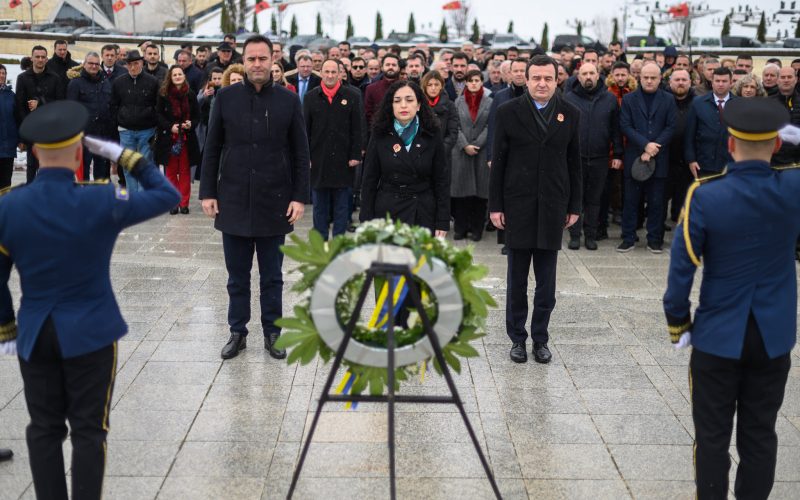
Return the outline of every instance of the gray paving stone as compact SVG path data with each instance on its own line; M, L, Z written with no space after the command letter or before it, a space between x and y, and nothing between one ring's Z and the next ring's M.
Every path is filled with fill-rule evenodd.
M687 499L695 498L695 485L693 480L689 481L674 481L631 480L626 481L634 499L670 500Z
M266 477L273 452L272 445L258 442L200 442L186 441L182 446L169 475L179 477L187 476L192 477L200 476L220 478L225 481L229 478L237 478L246 477L261 478Z
M185 477L169 476L164 483L157 498L167 500L179 499L194 500L216 500L222 498L240 498L245 499L260 498L265 485L265 478L238 477L236 481L222 481L217 477L198 476L194 477Z
M514 444L518 447L523 447L530 444L545 443L597 444L603 443L590 416L582 414L507 414L508 425Z
M692 443L692 439L681 423L675 416L669 415L594 415L592 418L605 442L611 444L664 444L668 445L677 444L687 445Z
M524 478L539 479L614 479L620 477L605 446L600 444L530 444L516 448Z
M694 476L693 468L692 445L629 445L615 444L608 446L624 480L693 480Z
M553 500L595 500L606 499L611 500L631 498L624 483L620 480L564 480L542 479L528 479L524 481L530 498Z

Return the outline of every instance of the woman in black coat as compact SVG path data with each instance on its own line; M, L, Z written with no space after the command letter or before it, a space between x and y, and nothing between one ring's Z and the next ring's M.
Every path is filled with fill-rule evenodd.
M444 237L449 228L450 216L450 173L436 121L430 107L424 104L425 97L417 84L407 81L397 81L390 86L375 117L372 134L365 158L360 220L365 221L389 215L392 219L428 228L438 237Z
M459 120L455 105L449 98L447 94L444 90L445 82L441 75L438 71L430 71L421 79L421 85L428 104L439 121L439 125L444 145L445 155L449 164L452 150L457 139L459 127Z
M195 95L191 91L183 71L179 66L172 66L169 71L161 87L156 104L158 127L156 139L155 157L156 163L164 166L166 176L181 194L180 205L169 212L174 215L179 211L183 214L189 214L188 206L191 187L191 165L197 165L201 158L195 129L200 120L200 112Z

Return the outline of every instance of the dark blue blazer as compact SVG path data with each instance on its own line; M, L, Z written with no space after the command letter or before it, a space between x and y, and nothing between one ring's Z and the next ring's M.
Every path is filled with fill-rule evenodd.
M179 203L179 194L153 163L140 160L134 172L145 191L130 193L111 184L97 185L82 185L74 183L74 171L64 168L41 168L33 183L10 191L0 198L0 333L9 333L14 327L14 312L8 285L12 265L16 266L21 279L22 297L17 322L17 350L22 359L29 360L42 326L49 316L53 321L63 357L69 358L92 352L112 344L126 333L127 329L114 295L109 272L112 251L118 235L123 229L164 213Z
M703 352L730 359L741 359L748 316L752 312L760 330L767 353L771 359L790 352L796 344L797 290L795 246L800 230L800 169L780 171L771 169L765 161L742 161L728 164L727 174L714 180L695 182L687 195L684 220L677 226L672 245L667 289L663 299L664 308L674 342L684 330L691 330L693 347ZM702 259L703 265L699 302L692 325L689 298L697 267Z
M727 164L733 160L728 151L727 143L729 134L725 125L721 122L721 118L717 107L716 98L712 92L703 96L695 98L692 103L687 116L684 137L684 157L687 164L696 161L702 170L717 172L721 172ZM737 97L732 96L728 103Z
M0 91L0 158L12 158L16 157L16 149L20 139L18 133L18 125L19 115L15 100L16 98L14 93L9 86L5 86Z
M641 156L648 142L655 142L662 146L660 152L656 157L656 169L654 174L655 178L667 178L669 166L669 144L674 133L677 108L673 96L658 88L649 115L644 100L642 88L624 96L622 102L620 118L620 127L623 134L627 139L624 152L624 175L630 178L632 164L636 158Z

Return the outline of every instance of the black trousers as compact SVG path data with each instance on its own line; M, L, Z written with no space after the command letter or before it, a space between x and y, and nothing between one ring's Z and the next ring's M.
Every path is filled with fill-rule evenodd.
M547 343L549 338L548 329L550 316L555 306L556 276L558 250L530 249L518 249L508 248L508 264L507 275L508 289L506 311L506 326L508 335L514 343L525 342L528 336L525 326L528 314L528 295L527 291L529 271L532 263L536 283L533 304L533 311L531 321L531 336L534 343Z
M14 158L0 158L0 189L3 189L11 185L11 181L13 170Z
M222 233L225 262L229 277L227 287L229 298L228 321L231 332L248 335L247 325L251 316L251 271L254 252L258 261L259 273L261 319L264 335L281 331L274 323L282 314L282 292L283 288L282 271L283 255L279 247L285 243L285 235L262 237L243 237Z
M454 220L454 225L453 229L455 233L464 234L468 232L475 236L481 236L485 227L486 219L487 199L473 196L467 197L455 197L451 198L452 215Z
M93 180L110 179L110 161L107 159L97 155L92 154L85 146L83 149L83 181L90 181L90 166L94 163Z
M27 162L26 177L26 183L32 183L38 171L39 165L38 160L32 151L32 144L26 144L26 158Z
M52 322L48 319L41 331L29 362L19 359L27 405L31 421L25 430L36 497L40 500L68 500L62 445L68 434L65 419L69 421L70 435L73 449L72 458L72 499L101 499L106 458L106 438L109 428L109 414L116 370L117 342L94 352L68 359L63 359Z
M686 194L689 186L693 182L693 177L689 168L684 162L680 161L675 163L670 164L665 190L665 196L664 209L671 221L677 222L679 216L684 204Z
M767 499L773 486L778 442L775 430L777 415L782 403L791 362L789 353L771 360L767 354L756 322L750 314L741 359L735 360L719 357L693 349L690 361L690 383L693 419L695 428L695 470L698 499L728 499L730 461L729 452L734 414L737 414L737 450L740 458L734 488L735 498L752 500Z
M582 174L583 180L583 213L578 221L568 229L572 238L579 238L581 234L581 227L583 227L584 235L588 238L595 240L599 221L602 198L605 187L609 169L609 161L607 156L598 158L583 158L584 166Z

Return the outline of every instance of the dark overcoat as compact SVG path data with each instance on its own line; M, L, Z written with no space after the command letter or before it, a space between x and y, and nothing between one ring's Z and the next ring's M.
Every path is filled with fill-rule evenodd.
M653 142L663 145L660 151L656 156L656 169L654 174L655 178L666 178L669 170L669 145L675 129L677 111L674 96L658 88L649 113L647 110L642 88L635 91L624 96L622 102L620 118L620 128L626 139L624 154L624 176L630 179L632 166L635 159L641 156L649 142Z
M402 145L402 141L393 129L390 133L374 131L365 156L360 220L365 221L390 215L392 219L434 230L448 231L450 222L450 173L444 151L444 147L438 132L433 132L420 128L408 152Z
M223 88L217 94L211 113L202 164L200 199L217 199L219 212L215 220L215 228L225 233L246 237L258 237L284 235L294 230L286 214L291 201L309 203L309 150L300 101L297 95L281 86L265 85L259 93L246 77L244 83Z
M463 94L456 101L456 109L459 123L459 127L455 146L452 150L451 173L451 197L463 197L476 196L484 199L488 199L490 169L487 164L486 147L485 149L488 131L488 119L492 99L486 92L480 102L475 122L472 121L468 106ZM466 145L473 145L480 148L477 155L471 157L463 150Z
M555 106L546 135L541 130L532 113L536 111L526 93L500 106L497 111L490 178L489 211L505 213L505 243L511 249L536 249L559 250L567 214L580 214L582 195L582 167L579 142L580 112L558 95L553 96L550 104Z
M160 165L166 166L169 162L173 140L171 128L176 122L173 115L172 104L169 98L159 94L156 105L157 118L158 122L154 155L155 162ZM201 115L195 94L190 89L187 95L189 105L191 126L189 130L182 131L185 137L184 145L187 149L189 165L198 165L201 159L200 149L196 132L196 127L200 125Z
M438 101L432 109L439 121L440 133L441 131L446 157L449 159L458 134L458 116L456 112L455 105L449 98L446 93L442 92Z
M308 137L311 157L311 187L317 189L352 188L354 184L355 168L348 165L350 160L360 161L362 157L362 135L363 114L360 91L348 85L341 85L330 104L321 86L308 91L303 101L304 120Z

